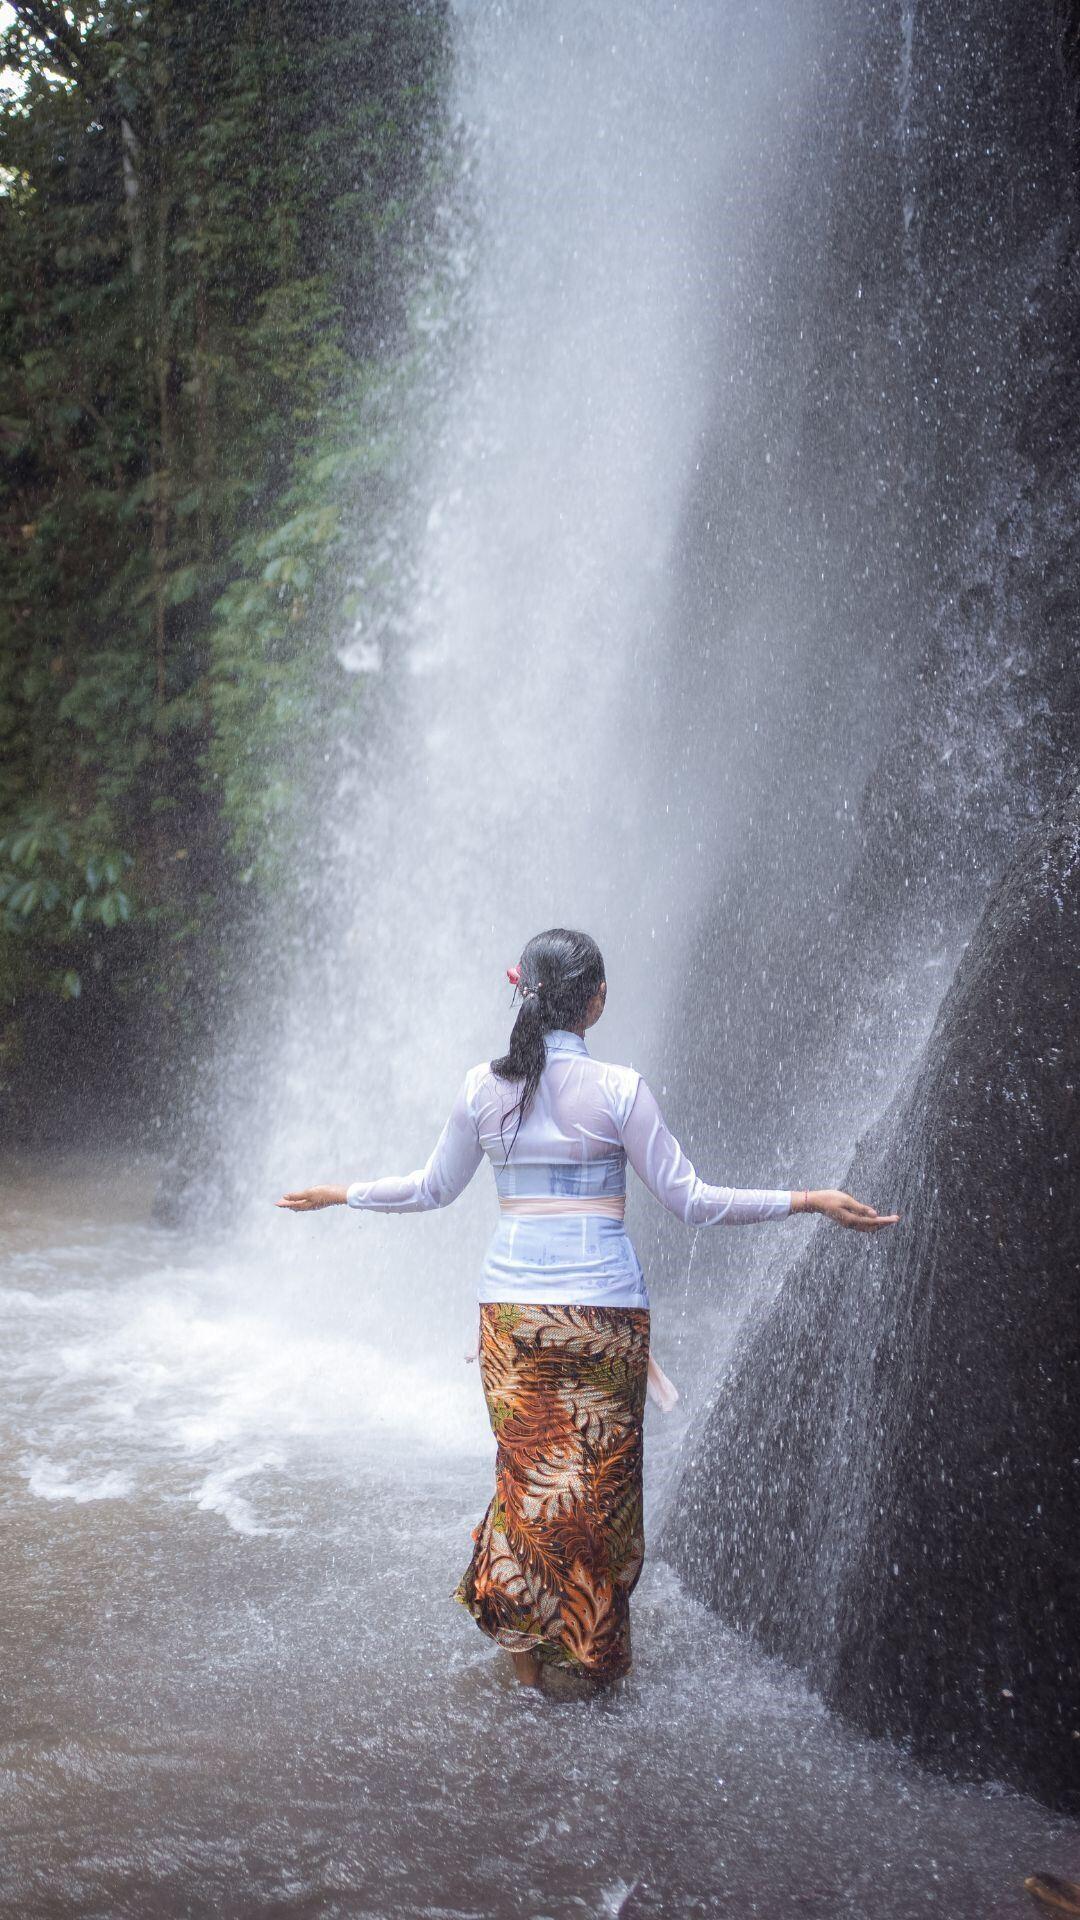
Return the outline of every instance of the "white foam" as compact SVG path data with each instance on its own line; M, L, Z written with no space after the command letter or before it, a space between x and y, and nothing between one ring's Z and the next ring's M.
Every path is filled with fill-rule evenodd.
M190 1496L201 1510L219 1514L235 1532L249 1537L289 1531L259 1524L250 1500L233 1490L238 1482L284 1464L284 1458L281 1454L271 1451L245 1463L210 1472Z
M95 1478L73 1479L69 1468L44 1456L24 1464L29 1490L35 1497L51 1501L70 1500L79 1504L100 1500L126 1498L133 1489L133 1477L119 1470L111 1470Z
M202 1294L159 1273L144 1277L133 1287L86 1290L56 1319L54 1339L42 1338L43 1323L32 1310L8 1360L8 1382L29 1394L24 1416L44 1446L26 1467L31 1493L49 1499L123 1498L135 1487L131 1475L117 1468L117 1459L197 1460L209 1471L196 1496L242 1531L256 1530L247 1500L229 1490L254 1469L251 1461L278 1458L305 1441L352 1454L368 1440L465 1455L493 1446L476 1373L453 1351L397 1352L342 1329L297 1330L295 1315L237 1309L228 1274L204 1273ZM41 1391L52 1409L64 1408L64 1427L40 1430Z

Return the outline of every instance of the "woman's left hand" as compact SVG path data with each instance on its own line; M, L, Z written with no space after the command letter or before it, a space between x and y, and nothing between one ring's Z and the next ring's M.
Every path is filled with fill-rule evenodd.
M343 1187L320 1186L288 1193L275 1203L279 1207L295 1211L313 1210L347 1203L347 1189Z

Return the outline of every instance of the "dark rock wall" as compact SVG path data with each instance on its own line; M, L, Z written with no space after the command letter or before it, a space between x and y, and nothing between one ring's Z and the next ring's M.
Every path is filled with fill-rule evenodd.
M838 1711L959 1772L1008 1779L1080 1809L1080 1617L1076 1080L1080 1030L1076 787L1080 716L1080 309L1077 203L1079 15L1076 5L928 0L837 12L820 82L833 111L827 193L813 168L784 205L792 236L769 328L748 323L746 426L734 467L727 419L707 452L686 528L687 619L719 659L774 575L789 583L778 613L799 642L771 678L749 824L740 824L690 945L686 995L671 1008L668 1052L681 1062L669 1114L707 1177L779 1184L842 1184L904 1220L874 1239L819 1224L776 1293L764 1284L677 1479L662 1545L701 1597L802 1669ZM761 1269L778 1244L732 1232L697 1255L715 1276ZM710 707L692 655L681 663L692 730L708 730ZM686 1250L669 1235L664 1258L676 1289ZM752 465L756 431L771 455L765 476Z
M901 1738L919 1758L1031 1788L1054 1804L1080 1811L1080 890L1080 789L1075 787L1002 876L966 949L920 1062L859 1148L844 1183L855 1193L873 1192L903 1216L897 1227L866 1237L820 1222L773 1304L748 1328L717 1398L689 1451L660 1543L698 1596L804 1670L831 1705L872 1732Z
M931 0L837 10L818 85L828 153L814 155L783 197L775 266L751 279L763 297L746 311L737 403L726 398L686 513L674 701L683 713L683 771L666 762L663 798L675 807L684 780L689 843L704 791L730 819L729 850L688 944L685 994L671 1006L664 1059L680 1064L669 1117L704 1163L748 1181L839 1179L828 1142L849 1144L882 1106L920 1045L990 887L1057 793L1080 727L1080 284L1075 163L1076 81L1067 20L1043 0ZM770 667L743 697L757 757L736 759L717 740L717 672L728 705L754 670L743 634L759 620ZM728 1245L714 1249L718 1265L737 1258Z

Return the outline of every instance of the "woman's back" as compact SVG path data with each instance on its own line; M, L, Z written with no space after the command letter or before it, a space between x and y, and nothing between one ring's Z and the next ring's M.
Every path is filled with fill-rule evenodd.
M546 1062L533 1098L519 1126L513 1110L521 1089L495 1076L489 1065L475 1070L471 1095L479 1145L492 1163L501 1214L487 1251L480 1287L480 1300L514 1299L527 1302L648 1306L648 1296L638 1258L624 1226L626 1153L621 1131L635 1098L639 1076L632 1070L593 1060L581 1035L555 1029L545 1035Z
M530 1104L518 1125L519 1084L496 1075L488 1062L469 1070L428 1163L410 1175L350 1185L348 1204L372 1210L406 1212L445 1206L459 1195L486 1154L492 1165L501 1210L480 1278L479 1300L648 1307L648 1296L640 1264L623 1221L627 1159L656 1198L688 1225L733 1224L776 1218L791 1211L790 1191L711 1186L702 1181L666 1125L650 1089L637 1070L592 1059L582 1034L557 1028L544 1034L545 1062Z
M515 1111L521 1086L498 1078L487 1062L474 1069L468 1080L480 1146L491 1160L500 1196L537 1194L576 1195L625 1193L625 1154L621 1131L633 1105L640 1077L634 1070L596 1060L590 1055L584 1039L576 1033L554 1030L545 1035L546 1062L536 1092L519 1127Z

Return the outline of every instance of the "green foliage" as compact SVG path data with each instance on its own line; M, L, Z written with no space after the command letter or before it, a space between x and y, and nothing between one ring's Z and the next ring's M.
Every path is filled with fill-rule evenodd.
M74 957L86 949L94 932L124 927L132 918L134 906L127 876L135 861L131 852L107 843L103 821L82 823L73 831L45 809L30 810L21 825L0 835L0 980L10 997L34 985L44 971L44 982L67 1000L80 997L82 976ZM69 956L69 964L58 963L56 954Z
M441 163L448 30L441 0L317 0L298 9L245 0L200 10L169 0L98 0L59 10L48 0L18 0L0 55L17 80L0 111L0 986L9 1007L42 988L76 1000L92 947L95 990L150 991L178 1006L203 948L218 954L241 895L288 888L301 795L329 714L360 697L334 656L333 641L357 610L349 550L393 482L393 398L409 367L409 299Z

